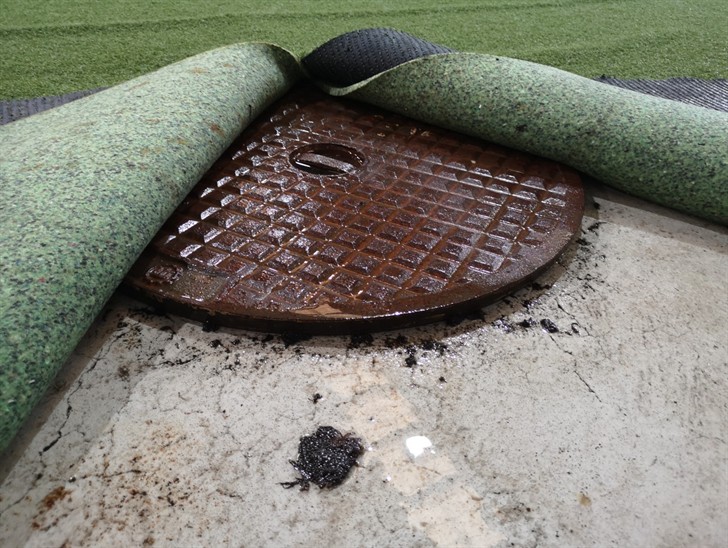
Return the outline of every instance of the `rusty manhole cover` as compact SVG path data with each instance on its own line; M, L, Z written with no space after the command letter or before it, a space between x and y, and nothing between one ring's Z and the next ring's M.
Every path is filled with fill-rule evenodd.
M536 277L558 257L578 230L583 212L583 190L578 174L563 165L474 139L347 100L334 99L306 86L291 92L246 130L210 169L153 240L125 280L135 294L163 305L172 312L220 324L264 330L330 334L385 329L435 320L481 307Z

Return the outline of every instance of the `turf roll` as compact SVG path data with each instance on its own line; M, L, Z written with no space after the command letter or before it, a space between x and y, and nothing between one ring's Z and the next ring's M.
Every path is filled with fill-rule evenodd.
M345 73L321 82L329 94L361 100L413 118L564 163L616 188L653 202L723 224L728 224L728 114L713 110L610 86L555 68L520 60L475 53L443 53L417 58L372 75L362 81L343 87L336 84L349 78ZM367 55L362 57L364 64L371 58L373 67L388 65L380 59L391 56L402 57L401 47L408 47L409 37L397 46L390 35L376 43L367 34ZM335 67L326 66L325 54L339 50L328 43L304 58L304 67L316 69L312 76L336 74ZM358 34L351 33L335 39L353 51L361 40ZM335 55L327 55L331 63L348 70Z
M188 59L91 96L0 128L0 337L0 449L2 451L140 253L200 177L246 125L293 84L301 74L297 59L278 47L261 44L241 44L214 50Z

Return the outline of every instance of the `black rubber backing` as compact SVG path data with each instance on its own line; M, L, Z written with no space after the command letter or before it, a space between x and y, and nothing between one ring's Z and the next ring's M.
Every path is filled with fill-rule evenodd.
M354 31L339 36L325 43L302 59L302 64L311 77L315 80L342 87L354 84L411 60L430 55L453 52L450 48L434 44L398 30L385 28L374 28Z
M704 80L693 78L674 78L663 80L622 80L605 76L601 76L597 81L623 88L659 97L670 99L720 111L728 112L728 80Z
M40 112L51 109L87 96L106 89L107 88L97 88L90 90L73 92L65 95L49 96L30 99L19 99L0 101L0 126Z

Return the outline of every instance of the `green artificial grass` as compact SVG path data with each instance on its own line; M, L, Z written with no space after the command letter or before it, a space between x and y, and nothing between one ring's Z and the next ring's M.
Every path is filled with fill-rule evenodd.
M242 41L271 41L303 55L329 38L351 30L376 26L391 26L456 49L514 57L551 65L589 77L605 75L627 78L663 78L681 76L725 79L728 75L728 48L724 33L728 25L728 11L724 0L466 0L449 3L442 0L295 0L118 0L111 2L96 0L3 0L0 10L0 99L32 97L112 85L207 49Z

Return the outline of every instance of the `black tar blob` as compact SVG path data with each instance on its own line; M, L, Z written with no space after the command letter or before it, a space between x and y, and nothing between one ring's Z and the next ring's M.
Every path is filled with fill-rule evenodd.
M289 462L302 477L294 481L281 483L286 489L299 485L303 491L308 490L310 483L314 483L321 488L334 488L343 482L363 451L361 440L348 434L344 435L331 426L320 426L313 435L301 437L298 452L298 460Z

